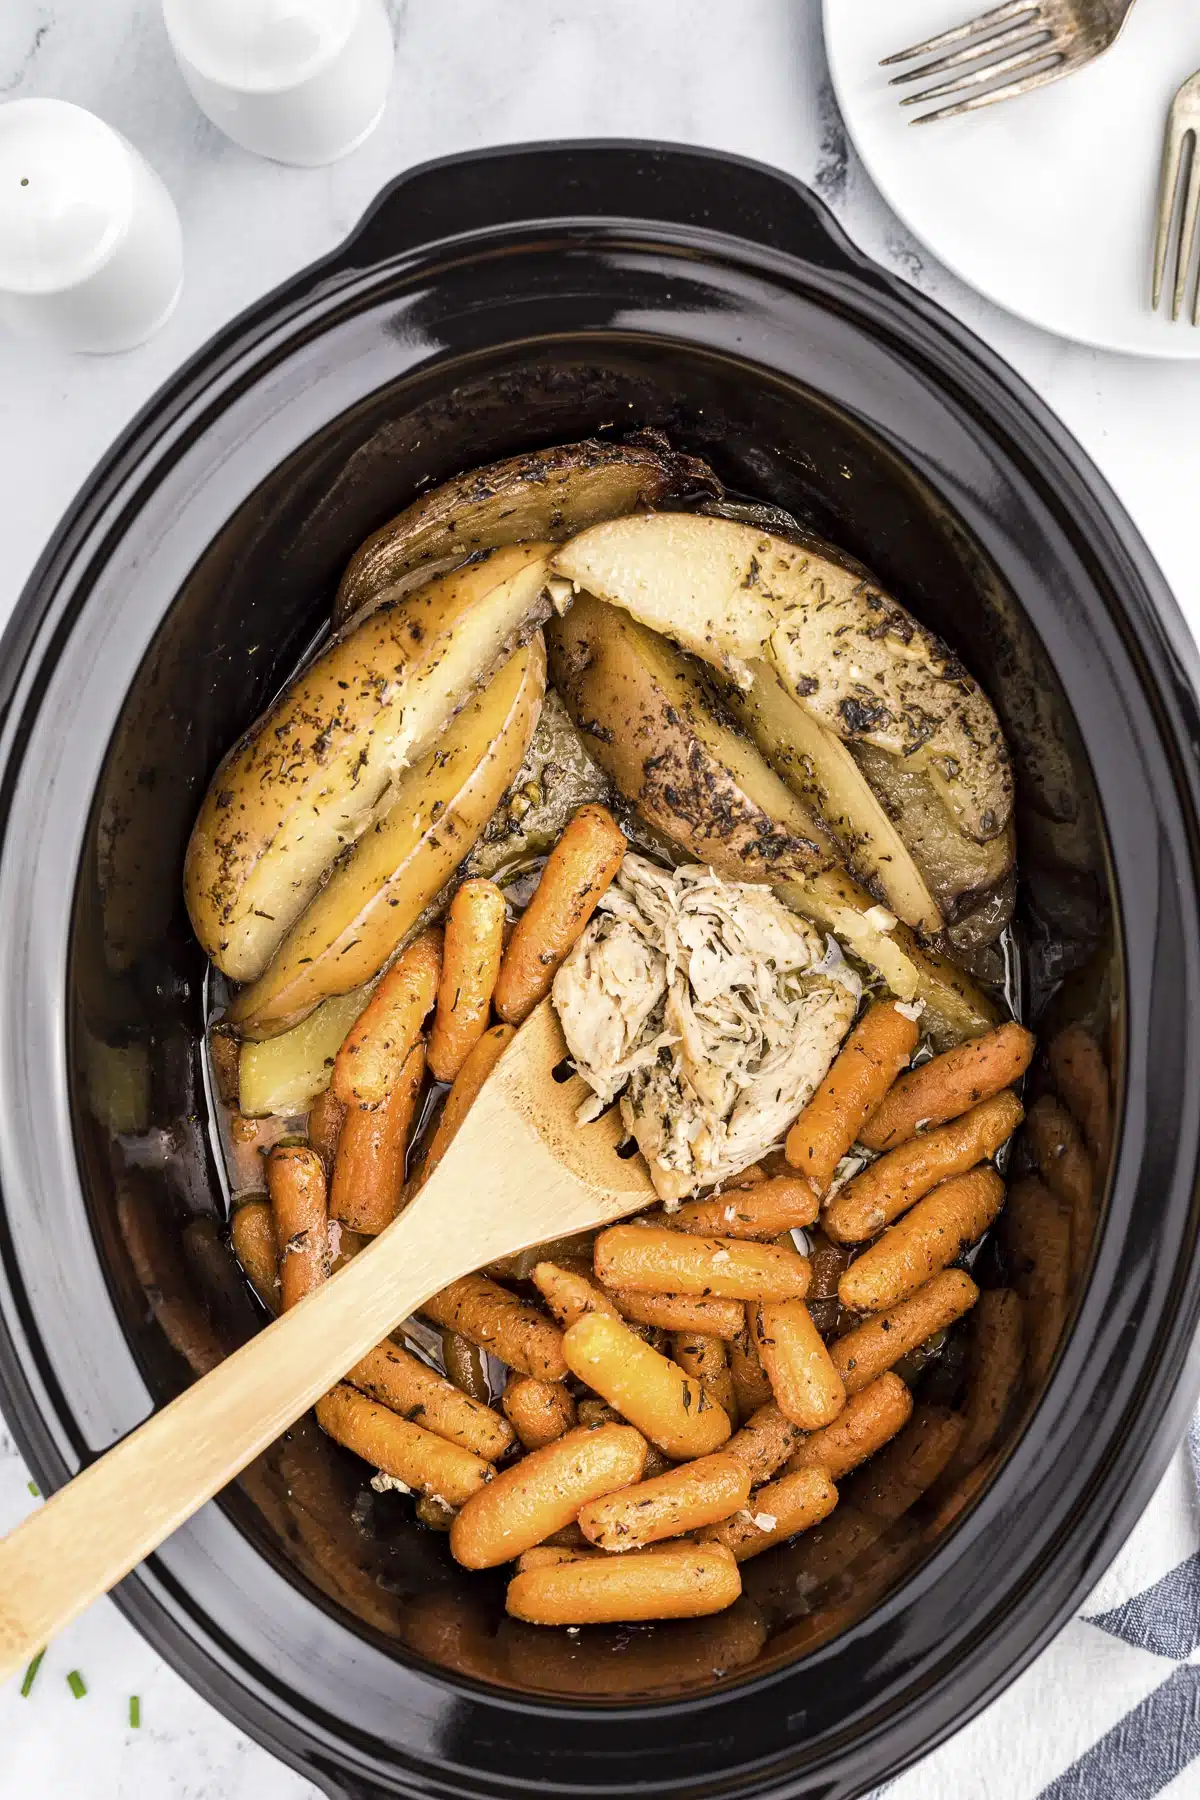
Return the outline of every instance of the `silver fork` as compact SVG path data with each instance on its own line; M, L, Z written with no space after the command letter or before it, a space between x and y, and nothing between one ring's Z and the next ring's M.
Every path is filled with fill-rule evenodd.
M948 77L902 99L902 105L912 106L960 93L968 97L915 118L911 123L922 124L953 117L1026 93L1067 76L1106 52L1117 41L1136 0L1011 0L965 23L882 60L883 67L943 52L932 61L892 78L892 85L903 85L937 76ZM1003 86L988 86L1004 77Z
M1159 196L1153 282L1153 309L1158 310L1165 281L1178 192L1186 154L1188 158L1188 173L1182 201L1171 312L1172 321L1177 321L1183 309L1200 213L1200 71L1182 85L1172 104L1167 128ZM1192 325L1200 325L1200 277L1192 311Z

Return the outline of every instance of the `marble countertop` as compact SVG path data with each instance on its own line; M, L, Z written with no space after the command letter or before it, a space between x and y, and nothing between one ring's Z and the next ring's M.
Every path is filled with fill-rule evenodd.
M827 81L817 0L519 0L390 0L397 38L396 80L381 128L354 156L328 169L302 172L255 159L226 140L195 110L170 56L156 0L5 0L0 10L0 99L53 95L86 105L125 133L160 171L178 204L185 232L187 275L181 304L162 334L136 353L112 359L61 359L0 338L0 618L6 615L64 507L109 443L170 373L235 313L344 237L386 179L427 158L491 144L555 137L622 136L672 140L723 148L772 163L815 185L863 248L958 314L1022 372L1092 454L1147 538L1195 628L1200 628L1194 511L1200 487L1200 363L1146 363L1080 348L1053 339L991 308L931 260L881 203L848 147ZM11 1683L0 1692L0 1793L52 1795L58 1800L300 1800L316 1791L235 1730L176 1678L104 1600L50 1648L29 1701ZM36 1504L16 1449L0 1425L0 1532ZM90 1686L85 1701L74 1700L64 1677L78 1667ZM135 1732L127 1724L129 1695L140 1695L143 1724Z

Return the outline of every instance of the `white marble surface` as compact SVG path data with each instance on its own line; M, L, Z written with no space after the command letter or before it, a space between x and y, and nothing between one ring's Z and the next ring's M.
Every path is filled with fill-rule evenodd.
M188 268L182 304L161 336L136 353L112 360L61 360L0 339L0 615L6 614L69 498L117 432L184 358L242 307L340 240L387 178L426 158L488 144L560 136L637 136L717 146L762 159L816 184L862 246L965 318L1030 380L1097 460L1147 537L1194 625L1200 628L1195 512L1200 483L1200 363L1154 365L1085 350L1049 338L995 311L931 262L886 210L848 151L825 79L817 0L390 0L399 43L395 86L381 129L350 159L325 171L288 170L254 158L222 139L193 106L172 63L155 0L4 0L0 7L0 99L53 94L88 106L123 131L159 169L181 209ZM59 1800L299 1800L315 1791L235 1731L166 1669L104 1601L49 1650L31 1700L0 1689L0 1794L48 1794ZM14 1446L0 1427L0 1531L34 1505ZM72 1700L64 1675L79 1667L90 1685L86 1701ZM135 1733L126 1724L129 1694L141 1695L143 1727Z

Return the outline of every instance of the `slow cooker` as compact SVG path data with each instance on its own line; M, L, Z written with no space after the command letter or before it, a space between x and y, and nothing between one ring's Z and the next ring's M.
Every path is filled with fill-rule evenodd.
M1154 563L1104 481L1034 393L940 308L863 259L813 194L779 173L717 154L645 144L588 143L507 149L426 165L389 186L345 245L246 312L178 373L126 432L77 498L19 601L0 656L0 1380L5 1414L42 1488L61 1485L256 1323L222 1238L227 1200L201 1051L207 975L182 910L179 870L191 819L218 757L278 688L325 620L339 575L357 544L430 482L527 447L652 427L709 461L737 493L781 506L852 553L958 649L1000 709L1019 777L1019 1005L1040 1037L1079 1020L1107 1057L1118 1126L1110 1167L1097 1172L1094 1239L1036 1389L966 1505L859 1572L864 1603L824 1640L789 1608L789 1548L763 1556L735 1626L752 1646L723 1669L686 1628L552 1640L503 1620L501 1586L461 1573L403 1505L363 1508L363 1470L303 1422L121 1586L117 1604L175 1668L224 1713L332 1796L807 1796L851 1800L924 1753L986 1703L1035 1656L1106 1566L1160 1479L1200 1380L1200 1082L1200 734L1191 643Z

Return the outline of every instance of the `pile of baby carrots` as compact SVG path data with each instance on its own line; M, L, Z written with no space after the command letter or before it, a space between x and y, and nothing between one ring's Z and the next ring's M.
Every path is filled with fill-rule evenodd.
M452 1555L470 1570L515 1563L507 1610L536 1625L695 1617L727 1608L742 1591L741 1565L769 1547L818 1526L839 1504L838 1484L895 1438L893 1485L919 1493L971 1474L997 1437L1001 1399L1012 1389L1013 1294L984 1295L957 1262L997 1219L1006 1193L992 1159L1024 1117L1014 1086L1029 1065L1035 1040L1012 1022L911 1069L921 1032L913 1008L881 1000L868 1006L787 1139L784 1155L745 1172L735 1185L677 1208L518 1256L451 1284L421 1309L443 1335L445 1377L393 1340L376 1347L316 1408L325 1432L417 1495L418 1517L449 1532ZM282 1143L266 1157L267 1199L245 1202L233 1216L233 1246L260 1295L272 1309L293 1306L331 1272L330 1221L343 1257L390 1223L410 1186L435 1165L516 1027L542 998L620 865L626 839L604 807L586 806L572 819L510 935L500 891L484 880L460 887L440 928L417 938L385 976L336 1058L328 1091L311 1111L307 1144ZM914 1354L981 1301L970 1354L981 1370L965 1413L915 1406L903 1373ZM419 1167L405 1177L409 1142L425 1069L452 1085ZM492 1406L479 1352L487 1351L510 1371L499 1408ZM810 1231L813 1254L800 1254L790 1233ZM845 1180L846 1160L857 1147L864 1165Z

